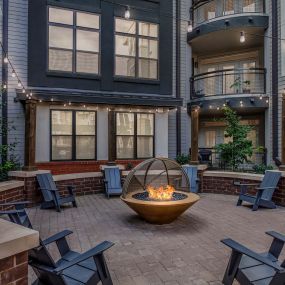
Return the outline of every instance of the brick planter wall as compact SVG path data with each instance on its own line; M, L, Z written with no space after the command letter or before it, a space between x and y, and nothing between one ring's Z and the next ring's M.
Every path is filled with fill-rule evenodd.
M100 160L102 161L82 161L64 162L66 161L60 162L55 162L37 163L37 168L40 170L50 170L53 175L69 174L74 173L96 172L100 172L100 167L101 165L105 165L108 161L104 161ZM125 168L130 164L134 167L138 165L143 160L117 160L116 163L125 166Z
M6 182L0 183L0 203L14 202L23 200L24 194L24 183L16 181L10 181ZM3 210L3 207L0 206L0 210Z
M8 257L4 259L0 260L0 284L3 285L7 284L12 285L28 285L28 255L27 251L20 253L13 256Z
M245 174L239 174L238 176L234 173L232 173L232 177L223 177L223 172L218 173L221 176L217 176L215 171L211 177L211 171L207 171L202 174L202 176L200 188L200 192L203 193L228 194L227 195L239 195L239 187L234 186L233 183L236 181L247 184L254 184L252 183L260 184L262 176L254 175ZM281 177L280 182L279 180L278 188L275 192L273 198L274 202L275 202L279 205L285 206L285 177ZM255 194L254 186L249 186L249 193ZM228 172L226 176L230 175ZM242 175L244 178L239 177Z

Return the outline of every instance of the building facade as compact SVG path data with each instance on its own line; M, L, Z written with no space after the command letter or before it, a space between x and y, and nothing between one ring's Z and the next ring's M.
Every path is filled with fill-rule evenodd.
M283 126L285 105L283 101L285 71L284 48L284 0L273 1L257 0L214 0L210 1L182 0L60 0L2 0L1 38L4 49L2 55L2 84L7 86L2 95L2 116L13 127L6 136L2 136L2 144L16 142L16 153L27 170L40 169L50 169L57 173L80 172L97 170L99 165L108 161L115 161L133 165L146 158L157 156L167 156L173 158L178 154L192 152L192 163L199 162L199 152L208 149L213 151L213 163L218 165L219 161L213 150L214 146L225 141L224 132L225 126L221 119L223 106L227 105L235 109L242 118L242 123L253 127L249 135L255 148L253 163L272 163L276 159L284 162ZM3 63L7 54L13 66ZM13 74L14 68L18 77Z

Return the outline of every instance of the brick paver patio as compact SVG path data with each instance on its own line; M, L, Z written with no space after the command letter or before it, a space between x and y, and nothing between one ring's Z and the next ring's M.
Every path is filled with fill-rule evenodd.
M280 208L276 210L268 210L262 209L256 212L252 212L246 207L235 207L236 197L220 195L203 195L201 200L176 221L169 225L160 226L147 224L139 218L125 205L117 198L107 199L102 195L91 195L77 198L79 208L66 208L60 213L50 210L30 209L29 214L35 229L39 230L43 239L63 229L69 229L75 232L69 239L73 249L81 252L89 249L101 241L110 240L117 244L107 252L106 257L112 276L114 284L129 285L163 284L167 285L210 284L220 284L223 275L230 251L220 243L220 238L231 237L243 243L257 251L266 251L271 239L263 233L268 230L274 230L285 233L285 208ZM57 254L55 248L51 248L53 254ZM30 271L30 279L34 278L32 271Z

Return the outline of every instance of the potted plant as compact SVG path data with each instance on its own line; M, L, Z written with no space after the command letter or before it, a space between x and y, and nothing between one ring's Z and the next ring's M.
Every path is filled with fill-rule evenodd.
M251 83L250 80L247 80L243 81L243 93L250 93L250 88L249 88Z
M240 87L241 89L242 82L240 77L237 77L234 81L232 85L230 86L231 90L233 88L235 88L237 94L238 92L239 94Z

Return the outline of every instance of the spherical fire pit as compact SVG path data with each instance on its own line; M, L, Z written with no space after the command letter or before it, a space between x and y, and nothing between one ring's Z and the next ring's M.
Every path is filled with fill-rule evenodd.
M121 198L126 204L147 221L156 224L169 224L200 199L198 195L189 192L190 189L189 180L186 174L179 164L172 160L164 158L155 158L144 161L130 172L125 181Z

